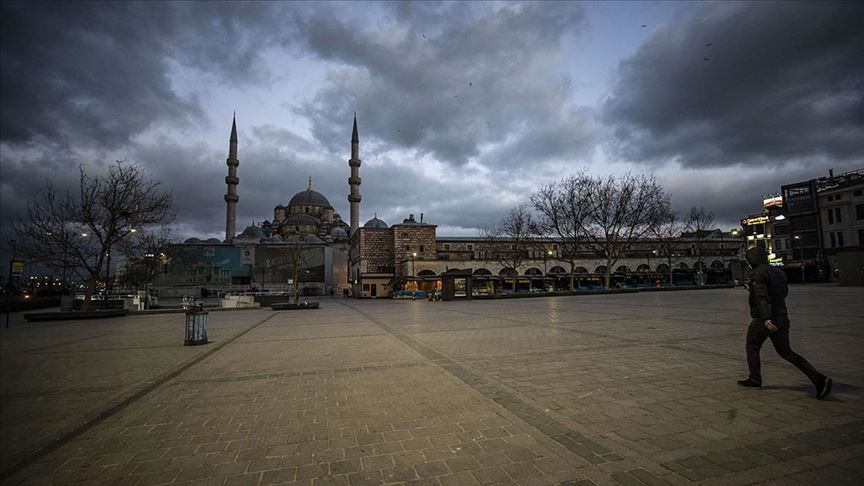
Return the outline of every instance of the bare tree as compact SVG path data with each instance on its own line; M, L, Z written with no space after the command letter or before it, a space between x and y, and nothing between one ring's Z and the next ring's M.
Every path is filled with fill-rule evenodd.
M528 257L528 248L535 244L536 227L530 213L525 205L519 205L508 212L498 225L483 230L481 236L486 240L493 244L493 255L497 262L505 268L511 270L514 277L512 287L513 292L516 293L518 269Z
M42 264L57 266L66 262L83 271L90 278L82 309L87 310L111 249L118 247L138 231L153 226L163 226L173 221L174 215L172 194L162 190L160 184L146 178L139 166L118 161L102 176L88 176L81 167L79 193L75 198L71 193L60 196L50 184L29 203L26 216L16 222L15 227L27 257Z
M137 230L119 244L121 251L126 258L125 269L119 284L135 289L145 287L149 301L149 287L153 280L155 275L166 272L171 259L167 247L171 242L168 237L170 231L164 226L152 231L145 229Z
M606 260L606 268L604 287L609 288L612 273L615 263L630 249L634 242L650 232L653 227L657 225L664 208L667 204L668 197L653 176L628 174L620 176L611 175L605 178L598 178L586 185L588 204L588 211L585 227L586 244L598 257Z
M301 274L302 268L308 265L311 256L310 251L311 247L308 241L309 237L314 235L308 234L303 234L299 233L288 240L288 263L291 269L293 276L293 284L292 293L294 304L299 304L299 281Z
M591 187L592 179L582 172L559 181L547 184L531 196L533 206L540 216L538 224L539 231L545 236L554 236L560 240L562 248L562 255L568 262L570 267L569 290L574 290L574 275L577 256L585 240L585 223L588 216L589 201L587 188Z
M711 234L712 227L714 223L714 217L712 212L708 211L703 207L698 207L693 206L690 210L686 219L685 224L687 230L695 240L698 269L697 271L698 285L704 285L703 278L704 266L702 256L702 252L704 240Z
M652 232L656 239L657 246L666 258L668 269L668 283L670 287L673 285L673 256L680 248L680 238L681 234L684 230L684 225L677 214L673 211L669 205L666 205L659 217L658 224L652 228Z

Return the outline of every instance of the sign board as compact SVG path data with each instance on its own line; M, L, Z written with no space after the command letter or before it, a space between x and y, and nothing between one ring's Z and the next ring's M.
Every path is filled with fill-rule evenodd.
M24 271L25 263L24 261L17 260L13 260L9 262L11 271L10 274L13 277L18 277L22 275Z
M781 196L774 197L763 199L763 206L766 210L772 207L783 207L783 200Z
M770 219L768 215L759 216L743 219L741 221L742 226L750 226L763 224L767 223Z

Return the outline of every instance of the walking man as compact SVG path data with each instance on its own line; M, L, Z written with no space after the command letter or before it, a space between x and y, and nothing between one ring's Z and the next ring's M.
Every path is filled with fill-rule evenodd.
M788 293L788 288L784 272L769 265L767 251L760 246L748 249L745 256L752 270L749 286L749 304L752 320L748 327L746 347L746 353L749 371L749 379L738 381L740 385L747 387L761 387L762 382L760 356L760 350L765 340L770 338L777 353L784 359L794 365L806 375L815 386L817 399L822 399L830 395L832 384L832 380L816 370L807 360L793 351L790 346L789 334L790 324L785 299Z

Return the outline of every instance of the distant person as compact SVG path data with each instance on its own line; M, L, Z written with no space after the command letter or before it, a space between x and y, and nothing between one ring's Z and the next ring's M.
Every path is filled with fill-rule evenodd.
M777 268L769 265L767 251L759 246L747 250L745 257L752 269L748 287L750 314L753 319L749 325L747 333L746 352L749 371L749 378L737 382L744 387L761 387L762 383L760 355L760 350L765 340L770 338L777 353L784 359L794 365L806 375L816 387L816 397L823 400L830 394L833 381L818 371L804 358L791 349L789 336L790 322L785 301L788 294L788 288L785 273Z

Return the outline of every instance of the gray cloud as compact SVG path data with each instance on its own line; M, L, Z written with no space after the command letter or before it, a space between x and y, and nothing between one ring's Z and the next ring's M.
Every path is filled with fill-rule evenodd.
M864 4L857 2L782 2L720 3L698 10L694 17L681 17L671 26L658 32L631 57L620 64L618 80L604 107L604 118L616 135L622 157L638 162L676 159L686 166L718 166L738 164L782 164L788 161L828 157L840 160L864 157L864 65L861 61L864 39L860 19L864 17Z
M87 3L2 2L2 125L0 140L9 143L30 143L38 139L78 146L89 144L103 148L119 147L156 123L183 124L204 119L203 110L196 96L178 93L170 81L171 61L219 75L224 82L239 84L267 80L267 67L259 53L269 45L287 43L291 29L264 29L260 27L282 25L271 3L135 3L129 2Z
M562 36L584 26L582 7L572 4L506 4L502 5L455 3L433 4L387 4L390 17L372 27L355 25L339 16L316 12L299 22L309 52L337 64L313 99L295 109L310 119L316 138L325 144L340 144L337 131L355 108L362 114L364 134L394 146L410 148L457 166L479 155L482 146L531 133L534 126L543 126L562 137L569 138L566 127L577 123L569 103L571 88L569 81L556 70ZM537 155L545 156L558 141L541 148ZM560 122L563 129L551 125Z

